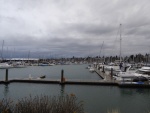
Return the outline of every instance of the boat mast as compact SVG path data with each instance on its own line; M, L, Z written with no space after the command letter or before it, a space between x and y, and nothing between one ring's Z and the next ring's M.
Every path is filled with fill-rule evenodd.
M121 33L121 28L122 24L120 24L120 62L121 64L121 60L122 52L121 54L122 49L122 47L121 49L122 43L121 44L122 40Z
M103 44L103 49L104 61L105 63L105 54L104 45L104 41Z
M3 61L3 51L4 41L3 39L2 48L1 57Z
M101 45L99 57L101 57L101 52L104 44L104 40L102 44L103 45Z
M28 62L29 64L30 55L30 51L29 49L28 56Z

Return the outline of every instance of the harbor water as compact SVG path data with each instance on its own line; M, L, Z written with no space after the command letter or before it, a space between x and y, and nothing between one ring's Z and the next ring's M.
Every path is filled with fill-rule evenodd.
M5 98L10 98L14 100L20 99L26 97L30 95L34 96L43 94L52 96L57 95L75 94L79 101L83 101L84 105L85 112L88 113L107 113L107 111L116 109L120 111L122 113L148 113L149 110L150 112L150 89L134 88L120 88L116 86L112 86L86 85L66 85L62 86L58 84L46 84L24 83L11 83L7 85L1 84L0 85L0 99ZM46 79L60 79L61 72L62 68L64 71L64 75L66 79L72 79L93 80L101 80L101 78L95 73L90 73L88 69L86 69L87 65L58 65L54 66L47 66L43 67L39 66L32 66L24 68L19 68L9 69L9 79L12 78L28 78L29 73L34 78L40 77L38 76L42 75L46 75ZM1 68L0 73L0 80L3 80L5 76L5 70Z

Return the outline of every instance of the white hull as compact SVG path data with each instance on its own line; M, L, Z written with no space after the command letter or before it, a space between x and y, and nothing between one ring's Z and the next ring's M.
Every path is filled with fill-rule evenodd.
M6 63L0 63L0 69L3 69L12 68L14 67Z
M94 72L95 70L92 66L89 70L90 72Z
M146 68L144 67L140 69L136 71L134 71L122 72L118 73L118 75L113 77L115 78L115 79L119 81L131 81L136 78L139 77L143 77L147 79L148 80L150 80L150 67L147 68L146 66Z

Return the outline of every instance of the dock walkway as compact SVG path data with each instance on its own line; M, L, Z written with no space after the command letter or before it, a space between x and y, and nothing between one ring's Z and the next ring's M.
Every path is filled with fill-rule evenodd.
M96 73L103 79L107 81L114 82L114 81L109 72L101 72L103 71L96 69L98 68L94 68Z
M127 84L115 82L113 82L105 80L75 80L67 79L63 82L61 82L61 81L57 79L52 79L46 80L42 79L44 80L32 79L11 79L13 80L5 81L0 81L0 84L4 84L17 83L33 83L48 84L53 84L68 85L96 85L103 86L101 85L106 86L116 86L126 88L150 88L150 85L148 84Z
M101 80L92 80L76 79L68 79L64 78L58 79L44 79L30 78L18 79L20 78L16 79L10 79L2 80L1 79L0 84L18 83L36 83L49 84L53 84L68 85L66 84L73 85L98 85L113 86L126 87L131 88L135 87L133 88L150 88L150 83L146 84L129 83L126 83L122 82L122 83L113 79L113 78L109 72L105 72L105 73L100 70L99 71L96 67L95 69L95 72L103 79Z

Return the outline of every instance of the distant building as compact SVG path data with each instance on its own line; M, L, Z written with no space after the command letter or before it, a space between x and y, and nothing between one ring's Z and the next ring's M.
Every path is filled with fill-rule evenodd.
M37 58L8 58L10 59L5 59L5 61L21 61L28 62L26 61L36 62L40 60Z

